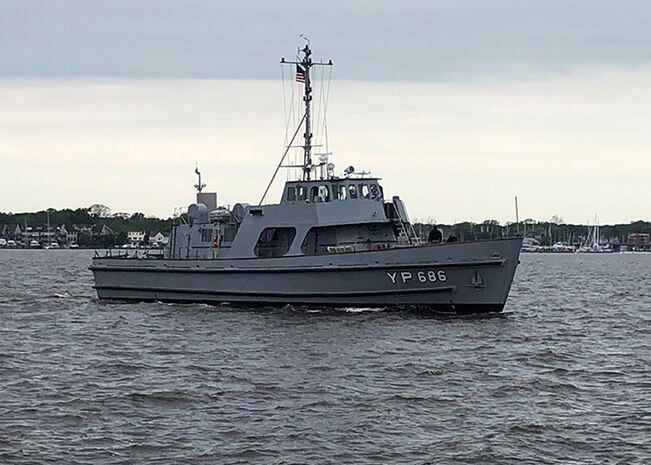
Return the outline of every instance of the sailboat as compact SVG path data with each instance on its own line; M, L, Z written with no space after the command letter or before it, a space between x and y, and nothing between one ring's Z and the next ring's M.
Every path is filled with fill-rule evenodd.
M238 203L231 208L218 205L216 193L202 192L205 186L197 166L196 202L189 205L187 212L191 222L174 225L162 256L151 257L112 251L94 256L91 266L98 298L137 301L200 302L272 308L284 306L421 308L437 312L468 313L500 312L504 308L518 263L522 240L518 237L491 240L429 244L423 243L412 227L405 203L398 195L387 197L380 178L350 166L339 172L327 154L315 154L312 124L313 81L311 73L315 66L332 66L332 62L314 62L309 40L295 61L280 61L296 70L296 80L302 87L304 112L274 174L283 166L294 171L295 177L286 181L281 197L277 203L263 203L266 193L258 204ZM288 165L285 159L300 132L303 136L300 162Z
M50 213L49 208L46 213L47 215L47 232L46 234L47 238L47 242L44 248L47 250L54 249L59 249L60 247L57 241L53 240L52 235L52 230L50 222Z
M576 253L609 253L613 251L609 246L605 246L601 245L600 240L601 236L600 233L600 229L599 225L597 221L596 215L594 225L588 227L588 232L582 244L577 248Z

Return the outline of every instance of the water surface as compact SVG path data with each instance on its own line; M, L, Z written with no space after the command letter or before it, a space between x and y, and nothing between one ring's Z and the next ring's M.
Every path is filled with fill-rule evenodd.
M89 266L92 251L0 250L0 464L54 463L87 464L344 463L469 464L487 463L614 464L651 463L651 254L579 255L523 255L504 315L452 318L368 309L312 310L291 308L245 311L224 306L100 302L95 298Z

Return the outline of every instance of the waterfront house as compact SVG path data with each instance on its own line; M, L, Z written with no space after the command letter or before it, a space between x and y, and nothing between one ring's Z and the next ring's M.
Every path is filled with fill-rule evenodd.
M143 241L144 241L145 233L141 231L129 231L127 235L127 240L129 244L136 246L142 245Z
M67 237L68 231L64 223L61 226L57 228L57 235L59 239L60 242L67 242Z
M627 240L627 245L629 249L634 250L644 250L648 251L651 250L651 234L647 233L629 233Z
M8 224L0 226L0 237L6 240L13 240L16 242L22 241L23 237L23 234L21 226L17 224Z
M75 244L78 242L79 232L80 232L79 228L74 225L66 226L64 223L58 230L58 235L61 242L69 244Z
M168 242L168 237L164 236L161 232L159 232L151 238L152 242L157 244L160 246L166 245Z
M92 227L91 231L91 235L93 239L97 240L105 237L114 235L114 233L111 228L105 225L101 224L97 224Z

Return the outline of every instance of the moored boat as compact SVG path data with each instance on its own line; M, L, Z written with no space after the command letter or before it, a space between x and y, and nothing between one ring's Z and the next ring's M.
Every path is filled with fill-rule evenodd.
M594 225L588 228L588 233L582 244L576 249L576 253L613 253L613 248L609 245L602 245L601 239L600 228L595 214L595 220Z

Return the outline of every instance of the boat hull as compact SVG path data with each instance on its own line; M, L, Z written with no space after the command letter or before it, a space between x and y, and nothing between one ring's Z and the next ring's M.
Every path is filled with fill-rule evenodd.
M445 244L364 252L308 256L256 259L181 260L95 257L92 267L98 298L138 301L201 302L216 304L227 303L240 306L271 306L296 305L338 307L414 307L430 309L437 312L469 313L500 312L504 307L519 258L521 239L509 239Z

